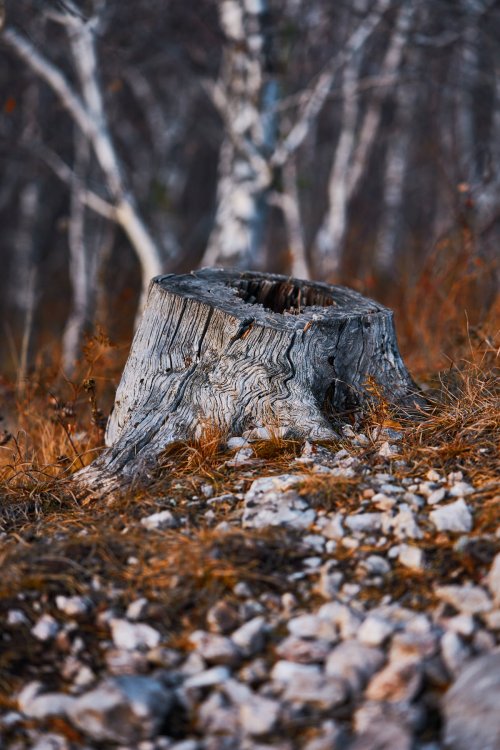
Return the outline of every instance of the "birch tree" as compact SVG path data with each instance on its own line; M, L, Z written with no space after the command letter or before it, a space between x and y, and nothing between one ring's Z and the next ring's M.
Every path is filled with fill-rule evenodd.
M70 200L70 212L68 226L69 274L72 291L70 313L66 323L62 339L63 351L62 364L66 373L70 375L80 354L84 334L92 330L96 293L96 276L98 265L98 251L89 234L95 235L95 226L87 221L87 209L81 195L81 191L86 184L90 158L88 142L78 130L75 134L75 161Z
M203 265L230 265L243 268L255 268L262 256L267 206L266 199L272 179L268 158L275 148L277 135L275 107L278 97L278 87L273 70L273 57L268 0L218 0L220 23L226 39L220 79L211 90L227 131L220 150L216 216L213 229L202 261Z
M299 236L296 225L299 209L293 203L290 190L279 197L275 191L270 195L270 187L277 172L288 169L287 164L306 139L312 125L324 106L336 76L343 68L348 78L362 49L389 6L391 0L379 0L373 10L367 13L349 37L344 47L334 54L313 85L300 96L295 122L285 134L276 118L281 96L278 84L272 73L272 42L267 1L262 0L224 0L220 4L220 18L227 40L221 78L212 91L227 132L220 153L216 219L202 264L211 265L219 263L239 267L255 267L262 259L262 246L269 199L283 210L286 223L294 238L295 251L291 258L298 259L297 250L302 255L299 268L305 272L305 254L299 247ZM294 183L285 177L289 189Z
M342 101L341 128L334 155L328 186L328 208L316 238L316 247L323 266L328 273L337 273L341 261L347 225L349 203L358 189L361 181L367 170L372 150L381 124L382 108L388 88L382 87L383 95L377 89L361 116L359 83L362 60L362 48L352 52L350 63L345 66L341 85ZM399 8L397 18L388 40L385 54L380 67L380 76L382 83L386 80L393 81L400 67L412 19L413 5L411 0ZM379 12L386 10L386 4L380 4Z
M163 266L161 253L139 213L135 199L128 186L123 167L113 142L105 110L99 76L95 37L99 24L99 16L83 17L78 7L69 0L62 5L62 12L50 12L50 18L63 26L67 33L72 55L72 60L79 80L79 91L75 90L63 73L54 63L34 46L29 39L12 28L6 28L2 35L2 41L38 76L51 88L78 127L91 144L106 181L109 201L88 193L82 194L90 208L117 222L127 235L140 263L142 275L142 301L145 296L151 277L160 273Z

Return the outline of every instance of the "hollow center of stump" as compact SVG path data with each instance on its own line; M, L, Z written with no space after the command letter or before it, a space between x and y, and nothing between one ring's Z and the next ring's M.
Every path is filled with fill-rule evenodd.
M318 289L311 285L303 284L299 286L287 281L273 281L262 279L238 279L231 283L240 298L250 304L262 304L263 307L276 313L299 314L305 307L316 306L324 307L337 304L331 294L323 290Z

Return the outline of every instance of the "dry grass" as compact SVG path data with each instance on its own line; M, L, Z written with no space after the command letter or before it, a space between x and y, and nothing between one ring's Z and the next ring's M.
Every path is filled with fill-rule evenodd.
M227 432L217 425L207 421L202 426L199 436L195 440L178 442L170 444L159 458L158 469L160 476L166 472L174 470L177 475L203 475L210 479L218 473L218 468L221 463L224 445L227 439Z
M37 365L28 382L21 384L5 384L3 396L6 428L0 441L0 488L4 496L10 499L28 498L46 491L57 493L57 483L92 461L103 444L103 433L106 420L105 414L109 411L123 362L124 352L111 345L104 334L100 333L86 343L84 358L72 381L68 380L53 364Z
M497 293L496 282L499 272L498 261L485 261L475 251L471 235L467 227L462 227L452 234L441 239L427 258L416 281L411 278L403 279L401 283L392 286L387 296L387 304L394 308L399 342L405 361L412 372L420 379L448 367L451 358L455 361L477 356L481 361L483 349L492 346L492 337L497 339L500 320L500 298Z
M162 456L156 480L147 489L137 488L83 507L71 491L67 476L91 460L102 444L103 417L110 408L124 353L111 347L103 335L88 343L85 359L73 382L57 376L56 369L38 369L20 395L13 386L4 385L4 402L11 405L6 434L0 442L0 530L7 532L0 544L0 609L22 608L33 624L37 606L62 618L54 609L55 594L90 593L96 607L92 616L79 622L76 633L83 638L95 670L102 668L101 642L110 635L104 624L96 629L96 614L112 606L120 616L131 600L145 595L149 601L148 618L162 633L165 645L180 645L187 630L205 626L206 611L218 598L234 599L234 584L245 580L257 595L290 590L289 576L312 551L303 548L299 537L280 528L264 532L242 530L236 518L241 507L241 496L255 477L298 470L293 461L302 452L302 442L283 439L279 424L271 420L270 439L253 443L255 465L229 468L226 463L231 454L224 452L225 432L208 422L196 441L171 446ZM401 458L407 464L394 466L395 477L423 477L431 466L444 474L458 469L481 490L469 501L474 507L474 531L465 549L457 550L451 535L437 535L423 524L424 538L417 543L424 549L428 564L423 572L412 572L396 564L382 588L364 586L360 597L378 602L385 593L407 605L424 609L432 600L433 583L441 581L479 580L494 553L490 536L498 524L500 501L498 492L500 403L498 319L493 305L485 316L468 325L461 306L462 281L453 283L450 275L447 294L431 285L421 305L416 302L425 285L408 300L407 319L399 329L410 360L427 389L428 407L409 420L392 409L373 383L367 384L373 398L370 406L354 419L356 429L363 430L369 439L365 445L344 444L364 465L377 466L380 443L374 427L388 427L402 431ZM9 648L0 653L0 704L9 705L9 694L41 671L48 685L60 679L57 663L64 657L64 643L49 648L13 629ZM348 479L315 474L301 465L305 478L299 490L319 512L352 512L367 505L358 476ZM365 574L357 568L360 553L384 553L384 547L339 548L335 554L346 581L360 580ZM146 531L140 518L167 508L173 513L178 527L167 531ZM227 499L212 505L201 489L210 484L215 495L227 494ZM437 299L446 313L443 323L436 324ZM344 446L342 439L325 447L336 450Z
M498 476L500 439L500 369L499 353L492 350L485 354L481 363L466 361L453 366L445 373L441 373L435 388L428 392L429 409L413 427L406 432L405 446L407 458L414 461L419 460L435 465L445 471L453 464L461 467L480 485Z

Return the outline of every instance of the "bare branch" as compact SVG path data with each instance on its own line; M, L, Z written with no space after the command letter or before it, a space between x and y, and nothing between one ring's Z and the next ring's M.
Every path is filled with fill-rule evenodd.
M385 92L376 92L364 115L360 129L357 146L355 150L348 180L348 193L350 198L356 192L367 166L368 160L380 126L382 115L382 105ZM382 64L381 73L382 78L387 77L394 78L401 64L404 50L407 40L414 11L413 3L407 1L400 9L393 33L390 38Z
M212 102L223 120L226 132L236 149L245 156L257 175L260 175L260 180L264 186L268 185L271 180L271 169L268 161L261 155L256 147L249 139L242 136L234 126L234 120L232 116L230 104L226 93L220 82L205 80L202 85L207 92Z
M112 221L117 221L116 209L113 205L106 201L94 192L85 187L71 168L51 149L40 143L36 145L34 151L54 173L60 180L70 187L77 186L80 198L86 206L105 218Z
M86 136L90 138L94 138L95 128L80 98L75 94L67 80L56 66L36 49L29 40L25 38L12 28L8 28L2 34L1 38L16 54L22 60L57 94L61 102Z
M306 138L315 119L321 110L329 94L337 73L362 47L378 25L390 4L390 0L378 0L376 9L367 16L348 39L344 49L331 60L319 77L313 89L309 92L297 121L287 136L275 151L271 158L271 165L276 166L282 166L289 157L291 153L297 150Z
M58 68L44 56L26 39L10 28L1 36L23 61L51 87L83 133L91 142L111 194L116 204L115 217L128 236L140 261L143 272L143 301L151 278L162 272L162 261L157 247L138 213L134 200L127 190L119 159L112 142L105 114L101 91L98 82L98 71L93 32L94 23L82 21L78 16L72 14L68 30L73 52L73 58L80 80L84 100L80 99Z

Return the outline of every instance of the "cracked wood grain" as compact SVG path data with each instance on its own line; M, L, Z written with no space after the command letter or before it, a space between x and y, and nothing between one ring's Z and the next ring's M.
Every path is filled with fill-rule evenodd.
M288 438L329 439L336 437L334 426L340 413L359 406L370 397L365 387L368 379L374 379L388 400L401 405L415 404L420 398L401 358L396 340L391 310L344 287L304 281L277 275L205 269L185 275L158 276L151 283L147 303L133 342L106 431L106 450L92 465L76 475L77 480L91 487L125 484L148 473L168 445L178 441L201 438L208 424L233 435L267 425Z

